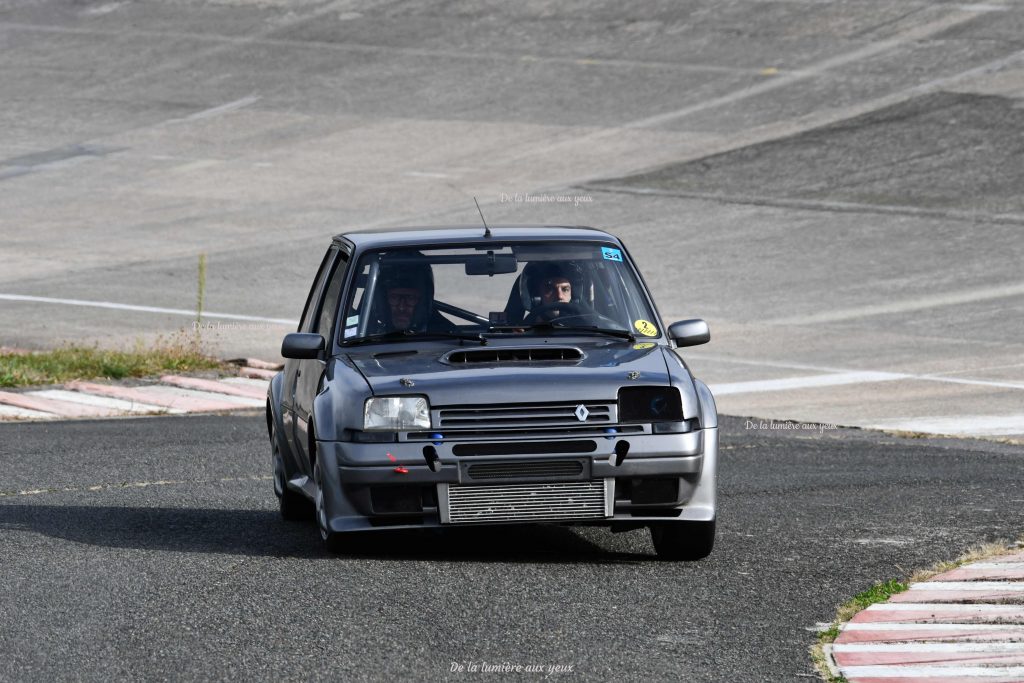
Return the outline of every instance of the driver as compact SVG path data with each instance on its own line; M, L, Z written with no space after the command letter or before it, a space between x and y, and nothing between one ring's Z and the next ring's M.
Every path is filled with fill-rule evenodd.
M542 318L549 321L560 316L563 310L558 305L571 305L573 301L573 284L569 273L561 264L552 262L542 262L529 265L524 273L528 278L526 283L530 296L530 309L535 313L539 312Z
M566 276L560 273L556 273L539 283L539 295L543 304L548 305L556 303L569 303L572 299L572 285L570 279Z

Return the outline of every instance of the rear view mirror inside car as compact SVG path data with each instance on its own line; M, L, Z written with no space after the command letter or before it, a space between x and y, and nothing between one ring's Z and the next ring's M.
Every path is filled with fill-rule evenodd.
M515 273L518 268L517 258L511 254L502 254L496 255L492 252L488 252L486 255L472 256L467 259L465 265L465 273L468 275L489 275Z

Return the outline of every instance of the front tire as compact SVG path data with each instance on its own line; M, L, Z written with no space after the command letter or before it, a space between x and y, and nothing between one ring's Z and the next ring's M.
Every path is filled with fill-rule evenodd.
M318 458L314 463L314 481L316 486L315 503L315 516L320 534L324 547L328 552L336 554L342 552L343 546L341 534L330 531L327 522L325 498L322 472Z
M713 550L717 523L713 520L709 522L677 521L673 522L662 522L651 524L650 529L652 540L659 559L673 561L694 561L706 558Z
M287 485L287 476L283 456L277 443L276 430L271 436L273 468L274 493L278 500L280 513L283 519L290 521L308 521L313 515L313 507L305 496L290 489Z

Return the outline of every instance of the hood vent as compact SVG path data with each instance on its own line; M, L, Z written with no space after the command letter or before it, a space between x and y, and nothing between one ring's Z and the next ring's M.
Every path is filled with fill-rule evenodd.
M533 348L486 348L467 350L454 351L445 356L445 362L454 365L477 363L536 362L577 362L583 359L583 354L580 349L572 347L537 347Z

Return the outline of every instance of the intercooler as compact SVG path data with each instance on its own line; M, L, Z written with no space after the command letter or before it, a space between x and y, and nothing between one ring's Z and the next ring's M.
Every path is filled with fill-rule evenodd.
M454 524L484 522L533 522L602 519L612 516L614 503L614 478L574 482L471 485L438 484L438 499L442 524Z

